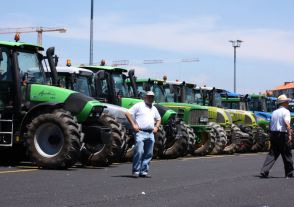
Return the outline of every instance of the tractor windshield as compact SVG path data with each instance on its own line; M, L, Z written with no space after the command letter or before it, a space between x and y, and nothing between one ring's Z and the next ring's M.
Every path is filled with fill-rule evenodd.
M238 110L241 109L240 102L235 102L223 101L222 104L224 108L230 109L234 109Z
M266 106L266 100L263 98L252 98L249 102L249 110L252 111L267 111Z
M45 79L44 74L42 70L42 66L38 58L37 53L32 53L20 51L18 53L17 51L18 57L18 62L20 74L21 81L25 81L28 83L45 83Z
M89 82L88 77L80 76L78 76L76 80L73 84L73 90L74 90L88 96L91 96L91 94Z
M124 77L123 78L123 74L119 73L113 73L113 79L115 87L116 93L117 94L120 96L125 97L130 97L129 90L126 84L126 81Z
M88 96L91 96L92 94L91 87L90 83L91 83L90 77L75 75L77 74L63 73L58 73L58 75L60 83L61 86L66 88L72 90L79 92Z
M188 103L194 103L196 102L195 98L195 94L194 93L193 88L187 87L185 87L185 102Z
M275 103L275 100L268 99L266 100L267 112L273 112L277 107ZM294 108L293 109L294 111Z
M213 97L214 103L215 105L213 106L220 107L222 106L222 98L220 93L217 92L212 95Z
M153 84L152 88L151 88L154 93L155 97L155 102L165 102L166 100L165 95L163 89L163 88L156 84Z
M164 89L166 96L166 101L169 102L175 102L175 95L174 91L172 91L170 87L168 86L170 85L164 85Z
M194 91L195 95L195 103L202 105L203 103L203 98L199 89L195 89Z

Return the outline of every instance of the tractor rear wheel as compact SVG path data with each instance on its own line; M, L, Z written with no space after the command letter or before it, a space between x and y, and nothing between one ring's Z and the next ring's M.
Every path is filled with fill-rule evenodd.
M225 131L224 128L219 125L220 124L214 123L210 123L214 126L213 129L216 135L216 139L215 146L210 154L221 154L223 151L227 143L227 136Z
M211 129L204 131L201 136L201 140L200 144L196 144L199 146L193 153L194 155L203 156L208 154L212 151L215 146L216 138L215 130L216 130L214 125L212 123L208 123L208 125Z
M79 157L80 141L81 134L80 129L80 125L76 121L74 117L69 112L62 110L56 110L52 113L48 113L39 115L34 118L28 126L28 136L26 140L30 157L36 162L37 166L45 168L66 168L70 167L75 164Z

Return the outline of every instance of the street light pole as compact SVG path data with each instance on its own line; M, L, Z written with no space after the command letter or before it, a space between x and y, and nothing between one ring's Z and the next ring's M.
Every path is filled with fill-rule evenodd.
M231 42L234 49L234 93L236 93L236 48L240 47L242 42L244 41L241 40L232 40L228 41Z
M94 4L94 0L91 0L91 9L90 24L90 57L89 64L92 65L93 65L93 16Z

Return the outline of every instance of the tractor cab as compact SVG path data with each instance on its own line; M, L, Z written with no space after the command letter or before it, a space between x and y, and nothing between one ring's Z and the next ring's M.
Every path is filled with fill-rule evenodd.
M164 87L164 81L155 79L147 79L141 78L143 79L136 79L137 90L140 98L143 98L145 95L147 91L153 91L155 96L154 95L154 100L156 103L165 102L167 101L167 99Z
M61 87L73 90L83 94L87 96L91 96L95 93L95 89L93 85L93 78L94 74L92 71L85 69L68 66L64 66L66 67L58 67L56 68L58 73L59 83Z
M222 97L222 106L227 109L243 110L246 111L248 110L248 100L247 102L248 95L243 95L236 93L225 91L224 90L220 93Z
M82 65L79 67L90 70L95 73L95 79L94 77L95 82L96 94L98 100L102 100L104 102L111 103L117 105L121 105L124 98L128 98L137 97L136 86L132 85L135 83L134 78L134 71L130 70L128 74L126 69L117 67L107 66L88 66ZM129 85L127 84L128 80L131 84Z

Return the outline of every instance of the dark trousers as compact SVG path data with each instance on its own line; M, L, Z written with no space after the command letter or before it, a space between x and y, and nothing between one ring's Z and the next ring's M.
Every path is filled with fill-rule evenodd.
M293 163L292 158L291 145L288 141L288 137L287 133L279 132L271 132L270 136L271 146L270 150L266 158L260 173L269 173L270 170L273 166L275 162L278 158L281 153L281 155L283 160L285 172L285 176L292 174L293 170Z

